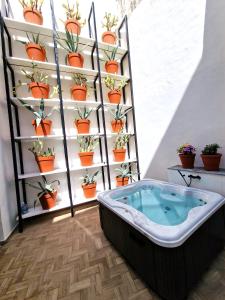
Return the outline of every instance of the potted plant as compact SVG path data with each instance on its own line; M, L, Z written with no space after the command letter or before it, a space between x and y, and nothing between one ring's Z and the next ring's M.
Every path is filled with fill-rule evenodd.
M98 138L97 138L94 136L86 136L88 137L82 136L84 137L78 137L79 149L79 155L82 167L83 166L89 166L93 164L94 149L95 149L98 143Z
M87 79L84 75L77 73L75 74L72 75L72 76L74 83L74 84L71 88L71 95L74 100L83 101L85 101L87 96Z
M128 108L123 111L123 106L120 106L119 103L116 107L116 109L110 110L110 112L112 115L113 116L113 120L111 122L112 132L117 133L121 132L124 126L124 119L127 113L131 110L132 110L132 107Z
M31 38L27 32L26 31L27 41L20 41L21 43L25 45L26 52L29 59L39 61L46 61L46 52L44 44L40 41L40 33L36 34L38 35L32 34L31 33Z
M218 171L219 169L220 162L222 155L221 153L217 153L217 152L220 147L217 143L213 143L215 144L210 144L205 146L205 147L202 151L201 157L204 165L204 169L208 171Z
M126 80L121 80L117 85L115 79L109 76L107 76L104 81L105 84L108 89L110 89L110 92L108 92L108 98L110 103L119 104L120 104L121 100L121 90L126 86L127 82Z
M97 187L96 177L98 176L99 172L100 171L97 171L93 174L88 174L88 173L84 176L82 178L82 187L85 198L94 198L96 195L96 185Z
M182 165L183 168L191 169L194 168L195 155L196 149L190 144L187 143L182 145L177 149L177 153L178 152Z
M75 119L74 124L76 126L78 134L88 134L90 130L90 120L88 118L90 115L92 111L92 109L88 109L87 107L81 108L77 107L77 109L76 111L78 115L78 118Z
M130 178L132 182L134 180L133 177L136 173L132 172L129 165L130 164L125 163L121 164L120 168L116 168L115 171L119 174L116 177L116 185L117 187L122 186L128 185L129 180Z
M76 9L74 5L71 5L70 7L69 1L67 0L67 3L62 5L65 11L67 20L66 19L65 25L65 29L71 33L80 35L81 29L85 24L86 22L86 20L81 21L81 16L79 8L79 1L76 1Z
M116 36L115 32L112 32L112 28L116 26L117 26L118 22L118 18L110 13L107 13L106 11L102 24L103 28L106 28L106 30L102 35L102 41L106 43L113 44L117 43L116 42Z
M81 68L83 68L84 63L84 59L82 55L79 53L88 45L84 46L79 52L79 38L78 34L76 35L75 35L67 30L66 31L66 38L60 38L58 35L57 40L57 42L64 50L68 52L67 57L66 55L66 60L70 66Z
M116 74L118 74L119 66L118 62L116 58L116 54L117 54L118 47L116 47L111 50L113 51L107 51L109 52L108 54L106 50L104 50L105 57L104 59L100 59L103 60L105 63L105 69L107 73Z
M36 183L25 183L29 186L39 191L37 195L43 210L47 210L50 209L55 206L57 195L57 191L55 187L52 185L55 183L57 183L57 185L60 185L60 181L59 180L55 180L48 182L45 176L42 176L43 181L39 181ZM35 208L36 202L36 201L35 201L34 206Z
M19 0L19 1L23 8L23 15L26 22L32 23L36 24L41 25L43 24L43 20L42 11L41 11L44 0Z
M48 150L43 150L44 146L43 142L38 140L38 141L33 142L33 147L28 149L30 151L34 154L36 162L37 162L39 169L41 173L46 172L48 172L54 170L54 164L55 158L54 149L48 148L46 149Z
M23 106L34 114L35 119L32 120L32 124L35 130L37 136L46 136L50 135L51 132L52 122L51 120L47 119L52 114L55 109L56 108L52 108L50 112L47 115L45 112L44 99L42 98L40 102L39 111L35 111L35 109L31 106L21 99L17 98Z
M117 163L118 162L122 161L121 162L125 160L126 150L125 146L129 141L130 136L121 132L117 135L113 151L114 155L114 159Z

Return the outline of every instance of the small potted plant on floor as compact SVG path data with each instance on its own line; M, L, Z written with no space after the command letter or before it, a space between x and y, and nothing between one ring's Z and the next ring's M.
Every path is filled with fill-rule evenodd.
M218 171L219 169L220 162L222 155L221 153L217 153L217 152L220 147L217 143L213 143L215 144L210 144L205 146L205 147L202 151L201 157L204 165L204 169L208 171Z
M119 174L116 177L116 185L117 187L122 186L128 185L129 180L130 178L132 182L134 180L133 177L136 173L132 172L130 167L129 164L125 163L121 164L120 168L116 168L115 171Z
M67 3L62 5L65 11L67 20L66 19L65 25L65 29L71 33L80 35L81 29L85 24L86 23L86 19L82 21L80 12L79 7L79 1L76 1L76 8L75 5L70 5L68 0L67 1Z
M94 136L86 136L88 137L82 136L84 137L78 137L79 149L79 155L82 167L83 166L89 166L93 164L94 149L95 149L99 141L97 140L99 139Z
M82 187L85 198L94 198L96 195L96 188L97 184L96 179L99 173L99 171L97 171L93 174L91 174L87 173L84 177L83 175L82 182Z
M87 96L87 80L86 76L82 75L83 74L75 73L77 74L73 74L72 76L74 83L74 84L71 88L71 95L74 100L83 101L85 101Z
M119 162L121 162L125 160L126 152L126 145L129 141L130 136L127 134L125 134L121 132L117 135L115 142L114 148L113 151L114 157L114 161Z
M79 36L77 35L75 35L67 30L66 31L66 38L60 38L58 35L57 39L57 43L68 53L66 57L66 60L70 66L81 68L83 68L84 62L84 57L79 53L87 47L87 45L85 46L81 49L79 46Z
M177 149L177 153L178 152L182 165L183 168L191 169L194 168L195 155L196 149L190 144L187 143L182 145Z
M38 181L37 183L27 183L27 185L37 190L39 190L39 192L37 195L43 210L47 210L53 208L55 205L56 204L57 192L56 188L54 186L55 182L58 185L60 185L60 181L59 180L47 181L46 177L44 176L42 176L42 181ZM34 203L34 208L36 205L36 200Z
M123 106L121 106L118 104L116 108L117 109L111 109L110 111L111 115L112 113L113 119L111 122L112 131L113 133L117 133L121 132L124 126L125 121L124 120L127 114L131 109L132 111L132 107L128 108L123 111Z
M34 114L35 119L32 120L32 124L35 130L37 136L47 136L51 134L52 121L48 119L49 115L50 117L55 109L56 108L52 108L48 114L45 113L44 99L42 98L40 102L39 111L36 111L33 107L33 106L28 105L26 102L21 99L17 98L23 106Z
M115 79L109 76L107 76L104 81L105 84L108 89L110 89L110 92L108 94L108 98L110 103L119 104L120 104L121 100L121 90L126 86L127 82L126 80L121 80L117 85Z
M92 112L92 109L86 108L88 107L81 108L77 107L76 114L77 112L78 118L75 119L74 123L77 129L78 134L88 134L90 130L90 120L88 118Z
M33 142L33 144L32 148L27 149L32 152L38 165L39 169L41 173L46 172L53 171L54 169L54 164L55 158L54 149L48 148L46 149L48 150L44 150L44 146L43 142L38 140L38 141Z
M39 33L36 35L32 33L30 38L29 33L26 33L27 39L27 41L18 41L25 45L26 52L29 59L39 61L46 61L46 54L45 45L40 40L40 35Z
M116 56L118 48L119 47L115 47L111 50L107 50L109 51L104 50L105 58L100 60L105 61L105 71L108 73L114 74L118 74L119 66L117 58L116 60Z
M117 43L116 42L116 36L115 32L112 32L112 29L117 26L118 22L118 18L110 13L107 13L106 11L102 24L103 28L106 28L106 30L102 35L102 41L106 43L113 44Z
M44 0L19 0L19 1L23 8L23 15L26 22L32 23L36 24L41 25L43 24L42 7Z

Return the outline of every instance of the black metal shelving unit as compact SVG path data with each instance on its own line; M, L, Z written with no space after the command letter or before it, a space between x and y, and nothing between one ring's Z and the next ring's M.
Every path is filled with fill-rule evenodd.
M5 11L1 13L1 31L2 51L5 82L5 86L7 106L9 121L12 154L14 169L14 173L18 213L18 228L21 233L23 230L23 218L21 208L22 202L27 203L27 199L25 183L25 178L20 178L19 174L24 174L24 167L21 141L14 138L20 136L20 124L18 106L12 101L11 90L15 84L15 77L14 70L6 57L13 57L12 38L4 20L4 16L13 19L13 13L8 0L5 0ZM94 93L96 103L99 97L100 103L96 109L96 118L99 134L102 125L103 128L103 136L99 136L99 151L102 165L101 170L103 186L104 189L111 189L111 180L109 154L107 131L106 129L105 108L102 83L102 74L100 62L100 56L94 3L92 3L88 18L89 37L94 40L91 51L91 63L92 69L97 71L96 75L93 81ZM69 158L65 120L64 104L62 92L62 88L61 75L56 37L57 35L57 26L54 9L54 0L49 0L52 19L52 38L54 45L55 70L57 77L59 103L61 123L63 136L62 135L66 172L67 186L70 203L66 208L70 208L71 216L74 216L74 207L72 191L71 176L71 171L69 162ZM140 179L140 173L138 153L134 103L133 94L132 77L130 55L129 37L127 17L125 16L118 29L118 36L121 37L121 30L125 28L125 37L127 49L122 58L120 63L121 75L124 75L124 64L126 60L128 66L129 76L129 84L131 99L131 104L133 108L131 112L134 132L133 132L136 160L133 162L137 164L138 180ZM124 87L123 92L123 99L125 105L126 103L126 90ZM130 146L128 143L128 158L130 158ZM126 119L126 128L128 128L128 116ZM82 73L82 69L79 71Z

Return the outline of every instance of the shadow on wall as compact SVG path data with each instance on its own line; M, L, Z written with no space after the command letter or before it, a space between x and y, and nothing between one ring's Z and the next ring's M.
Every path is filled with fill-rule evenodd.
M203 146L208 143L218 142L222 147L221 151L223 154L222 167L225 167L225 29L225 5L224 1L214 1L208 0L206 3L203 49L202 57L196 70L188 86L172 119L153 156L146 173L142 176L166 180L167 178L167 167L171 166L179 162L176 152L177 147L184 142L188 142L194 144L197 148L197 156L196 165L202 165L199 155ZM149 143L148 147L151 147L150 133L149 136Z

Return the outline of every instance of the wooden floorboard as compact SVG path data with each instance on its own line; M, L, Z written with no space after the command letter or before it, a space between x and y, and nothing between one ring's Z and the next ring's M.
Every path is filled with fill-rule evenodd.
M5 245L0 246L0 299L24 299L53 300L57 299L68 300L153 300L159 299L138 277L120 256L104 236L99 223L98 207L91 207L77 212L74 218L70 218L69 211L47 216L46 215L27 222L23 234L14 233ZM212 267L189 297L190 300L225 300L225 251L216 259Z

